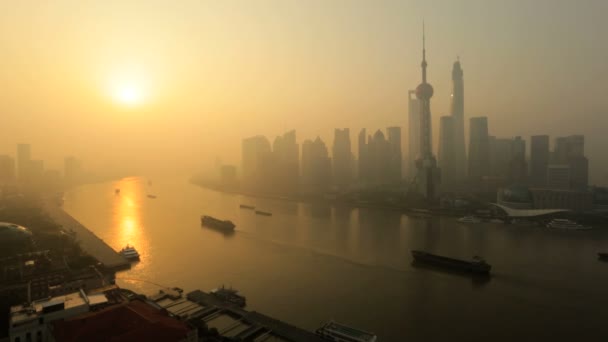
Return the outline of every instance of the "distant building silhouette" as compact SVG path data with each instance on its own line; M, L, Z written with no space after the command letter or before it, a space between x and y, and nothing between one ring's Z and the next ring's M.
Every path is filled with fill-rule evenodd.
M511 140L511 145L508 168L507 178L510 183L514 183L523 184L527 182L527 173L526 146L526 142L519 136L518 136Z
M237 175L236 166L232 165L222 165L220 168L220 182L223 186L228 187L232 187L236 186L237 182Z
M547 168L550 161L549 135L537 135L531 137L530 160L530 184L537 187L542 187L546 186L547 180Z
M408 95L408 107L409 111L408 118L408 162L407 177L411 179L415 177L417 173L416 161L420 153L420 120L421 102L415 97L416 91L414 90L409 90Z
M568 190L570 187L570 166L565 164L549 164L547 171L547 188L552 189Z
M368 183L372 185L379 185L391 182L391 146L386 139L384 134L381 130L377 130L372 137L368 137L368 150L370 158L369 163L370 175Z
M340 187L348 186L352 180L352 162L353 158L351 148L350 133L348 128L334 130L334 142L332 151L333 171L333 183Z
M585 190L588 186L588 160L584 153L584 135L572 135L570 136L556 138L555 143L555 147L552 160L552 164L563 165L568 165L570 170L570 189Z
M0 155L0 185L12 184L15 180L15 160L11 157L7 155Z
M272 173L272 178L274 183L273 187L280 192L292 192L297 191L299 180L299 161L300 157L299 152L299 146L296 140L296 130L291 130L283 135L276 137L273 144Z
M243 186L251 188L265 188L269 185L269 180L271 179L272 165L272 153L270 143L266 137L258 135L250 138L243 139L242 144L242 172Z
M448 184L453 182L457 179L455 141L455 135L456 131L454 126L457 121L454 116L442 116L440 119L440 136L438 152L438 162L441 174L441 183Z
M489 174L489 147L488 124L487 117L474 117L470 119L469 140L469 165L468 170L469 178L474 181L479 181Z
M64 173L65 183L69 185L74 185L82 182L83 178L83 173L82 164L80 160L72 156L64 158Z
M465 142L464 106L464 89L463 72L459 58L453 65L452 74L451 114L453 118L453 148L454 162L453 175L449 178L456 180L463 180L466 176L466 169L467 165Z
M321 191L325 190L329 187L331 178L331 161L329 157L327 148L324 142L318 137L314 141L308 140L304 141L302 148L302 182L304 187L303 191L312 192Z
M494 136L488 136L489 160L489 169L486 175L498 179L505 180L508 178L509 166L511 160L512 140L511 138L498 138Z
M17 164L18 178L22 181L28 180L31 176L31 144L17 144Z
M387 129L389 148L389 177L388 179L391 183L400 181L402 178L402 162L401 135L401 127L388 127Z
M367 137L366 130L365 128L360 131L358 138L358 178L360 183L364 184L369 181L369 154L367 144Z

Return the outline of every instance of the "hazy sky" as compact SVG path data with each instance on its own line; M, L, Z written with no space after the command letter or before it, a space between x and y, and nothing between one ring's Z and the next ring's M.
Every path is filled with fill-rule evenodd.
M0 153L14 154L16 142L32 142L34 157L46 159L51 167L59 167L64 155L75 154L92 167L134 164L150 168L195 167L212 163L220 154L226 162L239 162L240 138L261 133L271 137L296 127L299 141L319 135L331 145L333 127L350 127L353 142L360 128L376 129L397 124L407 130L407 91L420 83L421 23L425 17L427 33L428 76L436 91L431 103L436 139L438 116L448 114L452 63L459 54L465 73L465 117L488 115L491 134L502 137L537 134L563 135L585 134L593 181L608 183L608 157L604 150L608 142L608 97L605 93L608 74L608 1L564 1L554 0L514 1L377 1L338 0L264 1L31 1L0 1L0 109L3 133L0 139ZM140 104L128 105L116 98L142 95Z

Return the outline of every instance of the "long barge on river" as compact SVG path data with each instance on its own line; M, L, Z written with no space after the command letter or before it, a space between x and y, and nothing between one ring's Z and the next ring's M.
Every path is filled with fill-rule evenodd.
M487 263L481 257L475 256L470 261L458 259L437 255L422 251L416 250L412 250L411 252L415 262L417 262L447 269L478 274L488 275L491 269L491 265Z

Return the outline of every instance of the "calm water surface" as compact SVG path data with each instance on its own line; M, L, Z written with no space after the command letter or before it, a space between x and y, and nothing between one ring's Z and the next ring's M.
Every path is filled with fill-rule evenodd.
M377 333L381 341L570 340L608 340L608 263L597 262L596 251L608 250L608 229L598 229L588 232L551 231L543 228L494 224L462 225L451 218L423 219L410 218L395 211L308 204L225 194L197 187L182 179L172 180L154 179L151 185L146 178L127 178L119 181L81 186L66 193L64 208L117 251L128 243L134 245L143 256L131 270L117 274L120 286L146 293L156 292L162 286L209 290L221 284L232 285L246 295L249 308L312 330L329 318ZM493 265L493 276L486 282L475 281L465 276L412 267L410 249L423 249L440 254L466 258L480 254ZM201 214L232 220L237 226L235 234L227 235L200 226ZM257 216L252 210L239 209L239 204L249 204L273 213L273 217ZM114 194L114 188L121 188L120 196ZM148 193L156 195L156 199L147 198Z

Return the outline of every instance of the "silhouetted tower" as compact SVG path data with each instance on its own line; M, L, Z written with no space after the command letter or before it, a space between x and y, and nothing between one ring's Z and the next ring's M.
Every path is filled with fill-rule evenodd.
M418 171L417 180L424 186L423 193L427 199L435 199L435 186L438 180L438 174L437 163L432 151L430 99L433 95L433 87L427 81L426 72L427 64L426 60L425 41L424 22L423 25L423 57L421 65L422 71L422 83L416 89L416 95L420 102L420 154L416 162Z
M462 70L459 58L457 60L453 65L452 76L453 85L451 97L451 114L453 118L453 135L454 167L454 173L453 177L458 180L461 180L465 178L466 170L466 156L464 126L464 93L463 70Z

